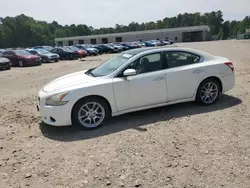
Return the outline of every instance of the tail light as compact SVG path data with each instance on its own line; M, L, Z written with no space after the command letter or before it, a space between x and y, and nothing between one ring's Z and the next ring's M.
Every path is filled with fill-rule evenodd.
M234 66L232 62L227 62L223 64L227 65L234 73Z

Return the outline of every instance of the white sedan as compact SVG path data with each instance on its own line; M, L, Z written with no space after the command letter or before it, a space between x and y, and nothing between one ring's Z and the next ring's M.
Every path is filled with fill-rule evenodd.
M220 94L228 91L234 87L235 81L234 66L229 60L223 57L214 56L197 50L185 48L173 47L166 47L164 48L147 48L132 50L125 52L113 57L94 69L86 70L67 75L59 78L51 82L42 88L39 92L39 105L37 106L40 111L43 122L55 126L62 126L73 125L81 128L90 129L96 128L103 124L106 119L110 116L116 116L121 114L183 102L194 101L202 105L210 105L216 102Z

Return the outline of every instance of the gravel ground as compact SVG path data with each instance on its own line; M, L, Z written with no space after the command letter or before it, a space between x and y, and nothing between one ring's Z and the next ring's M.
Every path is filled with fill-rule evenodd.
M192 103L180 104L128 114L113 118L102 128L92 131L81 131L75 130L71 127L52 127L41 124L39 114L36 110L37 92L42 86L55 78L78 70L87 69L97 65L112 55L105 55L87 58L83 61L62 61L58 63L45 64L39 67L13 68L9 71L0 71L0 187L6 188L11 187L53 188L66 187L89 187L93 188L112 187L187 188L216 188L220 187L233 188L241 188L250 187L250 56L250 41L218 41L214 42L188 43L178 45L199 49L216 55L228 57L235 64L237 80L235 88L226 95L223 95L215 105L206 107L198 106Z

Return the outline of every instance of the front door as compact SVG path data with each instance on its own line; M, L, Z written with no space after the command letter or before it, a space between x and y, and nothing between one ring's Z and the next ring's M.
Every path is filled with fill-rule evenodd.
M161 53L156 53L147 55L140 58L126 68L132 68L137 71L137 75L126 77L121 76L113 79L114 93L115 101L118 112L121 111L143 107L165 103L166 101L166 71L163 67L161 57Z
M168 69L166 70L167 90L167 101L170 102L179 100L188 99L193 97L197 89L197 87L201 81L204 77L206 68L206 66L202 66L200 62L201 57L197 55L186 52L180 51L177 51L173 52L166 52L166 58L168 66Z

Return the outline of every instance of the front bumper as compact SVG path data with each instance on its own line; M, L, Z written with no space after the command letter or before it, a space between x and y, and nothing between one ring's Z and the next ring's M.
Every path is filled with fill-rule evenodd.
M49 62L57 61L61 58L57 57L51 57L47 60L49 60Z
M10 68L11 67L10 62L5 62L7 63L0 63L0 68Z
M40 91L39 94L39 98L38 96L39 102L37 106L37 110L40 112L41 120L45 123L54 126L67 126L72 124L71 119L71 110L73 106L70 102L64 105L60 106L49 106L45 105L45 101L48 96L46 95L48 94L43 91Z
M42 61L40 60L26 60L24 61L25 65L31 66L32 65L41 65Z

